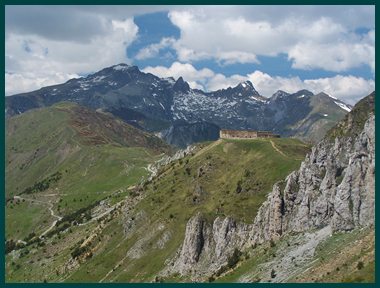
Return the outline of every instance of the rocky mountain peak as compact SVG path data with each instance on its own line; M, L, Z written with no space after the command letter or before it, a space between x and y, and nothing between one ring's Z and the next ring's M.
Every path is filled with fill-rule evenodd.
M254 89L254 87L251 81L247 80L238 84L239 87L242 87L246 89Z
M184 81L182 77L179 77L175 83L173 87L174 90L177 91L184 92L184 93L189 91L190 89L190 88L189 84L185 81Z
M248 80L238 84L238 85L232 88L233 93L234 93L238 94L236 95L242 97L256 96L260 94L255 90L255 89L252 83Z
M301 89L303 90L300 90L293 95L298 96L302 96L302 95L310 97L314 95L311 91L305 89Z
M131 66L127 64L123 63L122 63L109 67L112 68L114 70L119 71L123 71L128 69L132 67L136 67L137 68L136 66Z
M279 90L277 91L272 95L270 99L273 100L275 100L279 98L287 97L289 94L290 96L290 94L282 90Z
M325 97L334 98L332 97L326 93L325 92L321 92L317 94L316 95L316 96Z

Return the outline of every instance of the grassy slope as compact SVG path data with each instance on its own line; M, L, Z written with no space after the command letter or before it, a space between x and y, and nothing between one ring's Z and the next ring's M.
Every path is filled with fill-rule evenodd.
M160 176L146 187L146 197L135 207L134 211L145 211L146 219L139 224L137 230L130 239L126 240L121 233L122 228L115 219L103 236L113 235L106 248L98 252L65 281L73 282L98 281L120 261L120 265L111 272L105 281L121 282L151 281L154 277L164 266L165 260L173 256L183 240L186 222L197 211L203 211L211 220L219 215L229 215L243 221L252 221L260 205L275 181L280 179L299 166L300 160L309 148L296 139L271 139L284 155L275 150L269 140L225 140L212 143L192 156L187 157L168 166L160 172ZM125 257L128 250L136 244L136 240L143 238L147 241L140 241L141 247L144 252L142 257L138 259L132 259ZM164 249L155 248L157 241L165 232L170 233L171 237ZM243 192L236 193L237 183L241 179ZM198 187L202 187L203 192L194 194ZM203 167L204 174L199 176L199 167ZM164 228L156 230L161 224ZM244 177L248 170L249 176ZM195 196L199 198L193 202ZM116 243L119 248L115 249Z
M53 183L48 190L22 197L36 198L40 201L49 202L54 205L53 210L59 215L64 215L86 206L109 195L118 190L125 190L128 186L137 184L147 173L145 167L157 158L160 153L168 150L167 146L158 139L124 124L120 121L106 115L94 112L69 103L61 103L52 107L31 111L9 119L6 124L6 197L18 195L26 188L58 171L62 173L62 177L57 183ZM18 205L8 201L6 209L6 238L22 239L31 232L40 232L48 227L55 218L49 217L48 205L39 204L34 205L30 203Z

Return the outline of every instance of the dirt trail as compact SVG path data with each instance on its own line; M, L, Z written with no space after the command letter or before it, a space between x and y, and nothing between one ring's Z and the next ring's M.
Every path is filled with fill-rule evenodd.
M195 158L201 155L218 145L222 142L222 139L220 139L216 141L202 149L195 154L194 158Z
M121 266L128 256L127 255L123 257L125 258L122 258L109 272L108 270L107 274L98 282L101 283L119 267Z
M270 142L273 148L279 153L283 156L287 158L289 158L289 156L288 156L281 151L281 150L276 147L278 146L275 146L275 144L271 139Z

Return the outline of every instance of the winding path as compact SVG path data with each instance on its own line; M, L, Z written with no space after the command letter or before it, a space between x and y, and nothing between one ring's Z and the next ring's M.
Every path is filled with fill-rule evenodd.
M33 199L20 197L21 196L14 196L14 199L24 200L26 201L35 202L43 204L48 205L48 210L50 211L50 215L56 219L52 224L51 226L41 233L39 237L40 239L42 238L50 231L56 226L57 221L61 220L63 218L60 216L55 214L52 208L55 206L50 202L47 202Z

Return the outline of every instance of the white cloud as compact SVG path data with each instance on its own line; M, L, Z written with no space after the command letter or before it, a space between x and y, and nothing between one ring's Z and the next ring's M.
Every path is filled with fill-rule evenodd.
M162 49L172 46L175 42L175 39L170 37L163 37L159 43L152 44L147 46L143 48L136 54L135 58L139 60L142 60L150 58L156 57Z
M160 77L173 77L176 79L180 77L183 77L185 81L189 82L189 85L193 88L200 88L204 89L204 85L210 77L214 76L214 72L208 68L204 68L199 70L195 69L191 64L186 64L175 62L169 67L159 66L153 67L149 66L141 70L147 73L151 73Z
M330 95L342 100L350 104L354 104L363 97L375 90L375 84L374 80L370 79L368 80L361 77L345 76L337 75L337 76L329 78L312 79L304 81L305 85L309 90L317 92L323 91Z
M320 44L309 42L304 42L298 44L291 48L288 54L289 59L294 61L291 67L301 69L313 69L317 68L337 72L346 71L354 67L359 67L362 65L369 65L373 72L375 68L375 46L365 43L336 43L332 45L329 43Z
M363 65L369 65L374 72L374 15L370 12L375 8L358 9L358 13L353 20L357 25L348 25L344 13L352 13L351 7L344 7L338 12L335 6L331 9L340 14L335 18L327 8L318 11L312 16L309 10L304 7L304 15L301 10L299 14L294 13L286 6L280 14L278 8L274 10L263 9L257 6L245 8L226 8L222 6L215 12L212 8L206 7L187 9L179 9L170 11L169 18L181 31L181 36L172 46L177 52L179 61L189 62L207 59L213 59L222 64L245 63L257 63L257 55L276 56L280 53L285 53L292 62L294 68L307 69L319 68L330 71L345 71ZM370 27L369 35L361 35L354 32L356 28L361 28L366 26ZM250 16L241 10L245 9L251 12ZM363 15L367 15L369 19L364 20ZM264 10L267 14L258 14ZM277 14L279 19L274 19Z
M66 74L60 73L50 74L40 74L36 77L35 73L31 73L15 74L5 73L5 95L10 95L23 92L32 91L39 88L65 82L70 79L80 77L76 74Z
M366 79L359 77L338 75L333 77L327 78L310 79L302 80L298 77L281 77L277 76L273 77L266 73L257 70L252 73L245 75L240 75L236 74L228 77L222 74L213 72L212 70L205 68L198 70L190 64L186 64L175 62L169 67L160 66L154 67L147 67L142 71L151 73L161 77L172 77L177 78L181 76L188 82L192 88L200 88L208 91L212 91L235 86L239 83L248 80L252 82L256 90L262 95L268 97L272 95L278 90L283 90L290 93L294 93L302 89L307 89L314 93L324 92L349 104L355 104L361 98L375 90L375 82L371 79Z
M303 89L309 90L315 94L320 92L324 92L349 104L355 104L360 99L375 90L375 82L371 79L365 79L360 77L336 75L336 76L327 78L309 79L302 80L298 77L292 77L288 78L284 77L273 77L260 71L255 71L255 72L247 75L248 79L253 83L259 92L266 96L271 96L276 90L282 90L291 93L293 93Z
M222 65L227 65L237 63L245 64L246 63L259 63L259 62L255 54L241 51L232 51L224 52L218 51L215 56L216 57L218 62Z
M218 73L209 78L206 84L207 84L207 90L212 91L223 89L230 87L233 87L246 80L247 80L247 77L240 75L233 75L229 77L226 77L225 75Z
M120 62L128 62L126 55L126 48L136 37L138 30L132 19L127 19L123 21L108 21L107 28L109 32L105 35L95 35L90 41L82 42L74 42L62 40L49 39L35 35L22 35L14 33L9 33L6 38L5 45L5 56L7 77L6 86L6 95L38 89L47 83L51 84L55 84L68 79L73 75L86 74ZM10 81L16 78L21 81L16 84Z

